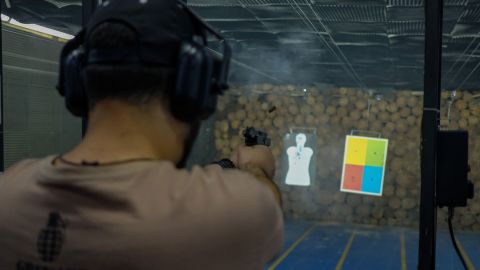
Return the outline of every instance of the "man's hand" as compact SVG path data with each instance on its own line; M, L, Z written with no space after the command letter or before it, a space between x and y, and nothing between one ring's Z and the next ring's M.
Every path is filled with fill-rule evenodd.
M277 202L281 207L282 204L281 193L278 187L272 179L275 173L275 162L273 154L269 147L262 145L257 145L249 147L245 146L240 146L232 155L231 159L237 168L245 171L250 173L254 176L260 181L266 184L273 193L275 198Z
M232 154L231 159L238 169L247 170L247 168L254 166L260 169L264 172L265 176L272 179L275 173L275 162L273 154L270 148L266 146L262 145L257 145L249 147L245 146L241 146Z

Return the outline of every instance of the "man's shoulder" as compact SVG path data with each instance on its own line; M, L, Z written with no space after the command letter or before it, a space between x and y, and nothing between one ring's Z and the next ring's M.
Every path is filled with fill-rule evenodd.
M0 185L4 192L12 192L11 187L15 186L19 187L26 181L31 181L29 180L38 175L38 170L39 166L46 158L41 159L27 159L19 161L12 165L7 168L0 176Z
M190 177L196 180L205 181L209 184L216 185L222 185L245 186L250 188L259 187L263 187L260 182L256 180L254 176L246 172L240 170L234 169L223 169L218 166L214 165L203 167L195 166L189 173Z
M212 212L214 208L219 213L236 213L229 222L235 220L234 224L242 226L246 223L258 222L257 226L265 226L271 229L272 223L275 224L281 220L281 210L275 199L274 195L268 187L249 173L236 169L204 168L196 167L192 170L191 175L193 181L201 180L194 192L198 195L200 192L202 196L195 196L198 198L203 197L199 200L206 204Z
M43 159L25 159L17 162L11 166L6 169L3 175L4 176L13 176L17 174L33 168L43 160L45 159L49 159L52 157L46 157Z
M212 188L206 191L214 196L218 196L219 199L225 200L225 207L234 207L246 209L251 208L277 208L278 206L272 192L268 186L249 173L235 169L217 169L212 171L208 169L205 169L205 181L212 184Z

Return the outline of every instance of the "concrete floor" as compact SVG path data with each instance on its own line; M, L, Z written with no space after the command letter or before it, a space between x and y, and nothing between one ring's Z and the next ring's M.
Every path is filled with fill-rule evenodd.
M274 269L281 270L306 270L313 269L318 270L347 269L358 270L362 269L375 270L395 270L416 269L418 250L418 232L413 229L347 225L324 224L301 221L287 221L285 231L285 244L284 249L280 254L266 269L270 270ZM456 254L449 237L448 231L440 230L437 236L437 270L444 270L463 269L462 265ZM469 270L480 269L480 233L456 232L457 239L460 243L461 248L468 258Z

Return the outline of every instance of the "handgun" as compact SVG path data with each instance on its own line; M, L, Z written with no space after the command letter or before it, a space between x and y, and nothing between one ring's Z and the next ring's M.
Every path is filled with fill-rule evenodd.
M262 145L269 146L271 145L271 140L266 132L259 131L252 127L248 127L244 130L243 135L245 139L245 145L248 146Z

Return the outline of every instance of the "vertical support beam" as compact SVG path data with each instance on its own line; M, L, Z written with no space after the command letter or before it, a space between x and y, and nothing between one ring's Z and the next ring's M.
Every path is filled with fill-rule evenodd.
M3 172L5 168L4 157L4 106L3 102L4 98L3 91L4 87L3 80L3 23L0 23L0 42L1 52L2 52L0 56L0 135L1 133L0 140L0 172Z
M421 162L421 191L420 214L418 270L428 270L435 269L436 229L436 170L437 148L437 140L440 112L441 73L442 53L442 34L443 12L443 0L425 0L425 41L424 96L424 107L422 123Z

